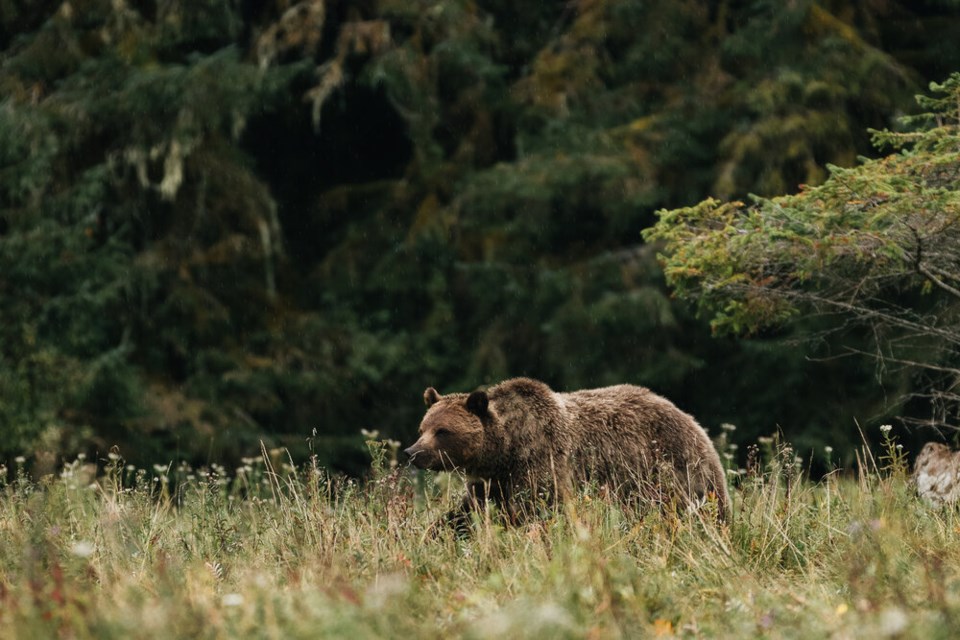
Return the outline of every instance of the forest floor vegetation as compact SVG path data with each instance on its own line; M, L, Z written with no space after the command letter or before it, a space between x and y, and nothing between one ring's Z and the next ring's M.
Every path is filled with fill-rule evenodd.
M195 471L185 465L135 469L113 452L99 469L82 457L66 465L58 476L31 480L20 460L0 492L0 623L6 638L318 638L410 638L833 637L950 637L960 618L960 520L955 510L935 510L917 498L910 484L903 451L887 433L883 452L859 451L855 471L839 469L811 482L791 448L772 440L750 449L746 469L730 469L734 516L720 529L704 513L632 512L618 508L589 490L526 526L501 527L490 517L477 519L472 537L459 538L447 530L430 537L430 525L456 498L462 483L456 476L423 476L390 464L391 446L372 439L373 469L367 482L335 478L313 465L295 466L279 452L266 451L229 473L220 466Z

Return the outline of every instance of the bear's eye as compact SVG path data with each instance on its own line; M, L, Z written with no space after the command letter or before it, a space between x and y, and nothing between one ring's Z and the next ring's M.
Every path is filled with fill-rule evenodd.
M449 430L445 428L441 428L436 430L435 435L438 436L446 436L450 434Z

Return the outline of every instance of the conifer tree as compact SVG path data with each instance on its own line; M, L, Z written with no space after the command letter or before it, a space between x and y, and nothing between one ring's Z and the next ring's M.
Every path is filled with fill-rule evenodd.
M873 131L873 140L879 148L893 147L898 152L851 168L829 167L830 176L822 185L806 188L797 195L726 202L709 199L693 207L660 211L658 224L645 232L645 238L664 242L664 269L668 281L680 296L696 300L716 331L751 333L810 312L834 316L837 330L857 326L873 338L872 354L880 369L908 368L925 376L919 393L933 402L932 422L955 425L960 397L960 162L960 73L954 73L944 82L930 84L931 95L916 98L924 113L902 119L910 132Z

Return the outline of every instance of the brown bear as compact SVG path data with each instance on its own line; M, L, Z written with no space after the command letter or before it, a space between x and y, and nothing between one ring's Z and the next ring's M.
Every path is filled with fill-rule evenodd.
M432 386L423 395L428 408L419 430L419 440L405 451L413 465L427 470L461 470L468 477L468 492L459 508L447 515L458 529L467 521L470 510L479 508L490 498L512 522L528 513L540 498L557 499L584 483L593 482L626 501L692 503L713 495L721 521L730 510L724 472L718 455L702 426L668 400L643 387L624 385L565 393L553 392L545 383L525 378L514 378L485 390L441 396Z
M960 498L960 452L954 451L946 445L933 442L929 442L924 445L914 464L912 479L919 495L936 507L955 504Z

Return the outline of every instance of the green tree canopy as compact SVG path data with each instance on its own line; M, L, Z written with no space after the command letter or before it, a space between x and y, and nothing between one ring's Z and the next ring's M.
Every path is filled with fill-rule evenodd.
M960 24L956 2L597 0L564 4L453 0L265 0L8 0L0 2L0 421L2 454L121 446L128 457L238 457L266 443L306 449L306 437L324 462L361 463L360 427L404 437L416 429L424 386L457 391L525 373L566 389L622 382L648 384L704 418L704 423L737 422L748 433L771 429L783 414L799 414L800 393L778 394L765 385L771 371L825 399L806 415L824 424L873 402L860 390L870 374L843 365L818 378L775 342L710 341L703 326L669 298L654 251L637 237L658 209L689 205L708 196L771 195L824 180L824 163L848 166L870 149L866 127L885 128L923 81L960 67L960 52L948 44ZM850 396L829 395L842 382Z
M660 211L658 224L644 232L647 239L664 241L663 263L667 280L682 297L696 299L716 330L750 333L810 312L835 316L837 328L855 326L868 330L878 367L915 369L927 377L921 392L934 401L934 423L955 425L960 395L960 149L960 74L954 73L946 82L930 84L932 95L917 97L925 112L902 120L911 132L873 131L878 148L893 146L900 152L847 169L831 166L829 178L820 186L808 187L796 195L727 202L710 199L692 207Z

